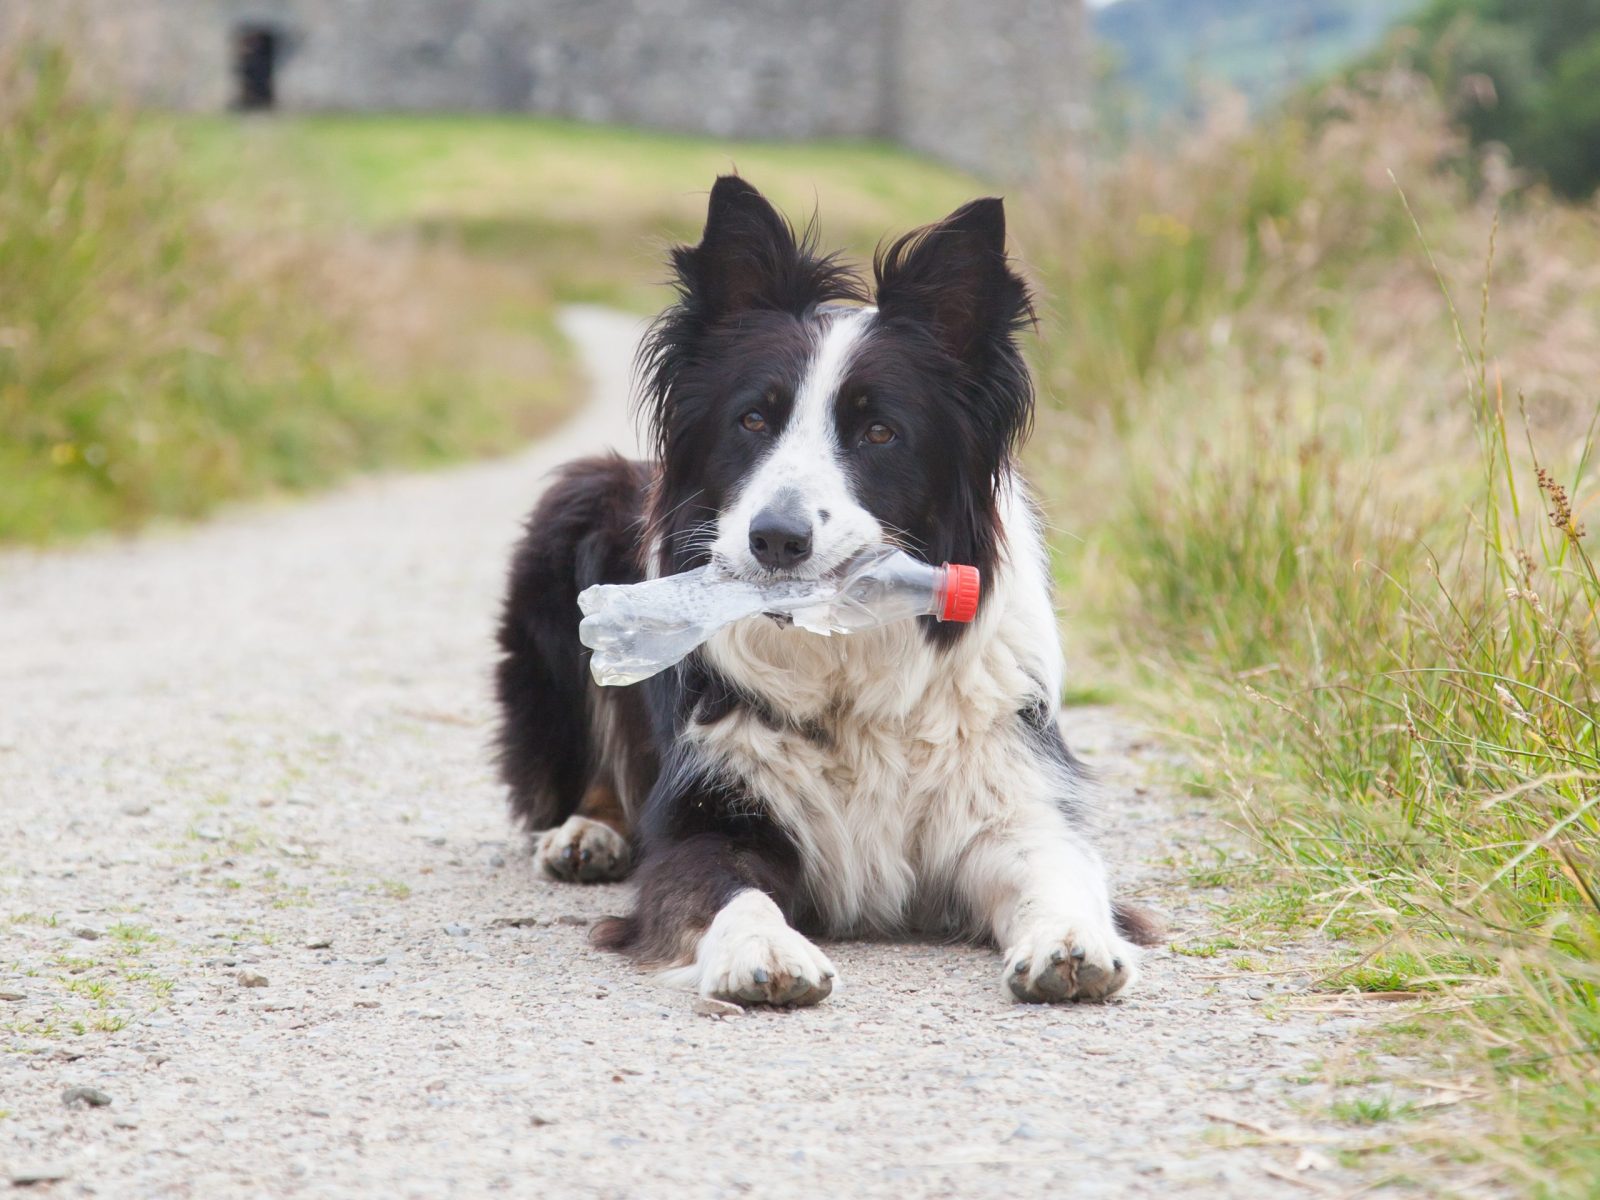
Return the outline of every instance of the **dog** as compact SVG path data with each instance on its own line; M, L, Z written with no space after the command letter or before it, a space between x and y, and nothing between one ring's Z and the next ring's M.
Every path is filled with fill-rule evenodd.
M515 818L540 835L535 855L552 876L581 882L637 877L633 912L597 924L594 940L708 996L745 1005L809 1006L831 994L837 970L812 938L917 932L983 940L1004 949L1003 983L1021 1001L1105 1000L1127 988L1155 931L1146 913L1112 902L1102 861L1088 839L1087 779L1057 726L1063 672L1046 546L1015 457L1032 423L1033 389L1017 338L1034 323L1030 292L1007 258L1003 201L982 198L878 251L871 290L837 255L818 253L814 223L799 235L749 182L730 174L713 185L701 242L671 252L676 301L656 320L639 351L640 403L653 438L653 462L596 457L567 465L537 504L514 554L498 640L499 762ZM843 637L821 637L762 616L734 623L677 666L633 688L598 688L578 637L580 589L684 572L712 561L747 580L824 579L865 548L886 545L982 571L981 608L970 626L921 618Z

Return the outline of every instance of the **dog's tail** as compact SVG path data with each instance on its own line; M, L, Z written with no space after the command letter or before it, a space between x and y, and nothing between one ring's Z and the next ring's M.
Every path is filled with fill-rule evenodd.
M1149 947L1160 943L1164 938L1164 929L1156 916L1146 908L1115 900L1112 907L1115 926L1119 935L1138 946Z

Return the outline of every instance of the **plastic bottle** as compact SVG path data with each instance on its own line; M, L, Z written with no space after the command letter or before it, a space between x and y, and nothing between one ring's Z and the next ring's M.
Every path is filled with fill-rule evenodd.
M932 615L942 621L970 622L976 615L980 591L979 573L976 567L947 564L935 567L894 548L880 547L861 553L835 574L816 580L784 580L762 583L731 577L715 565L632 585L595 585L580 593L580 640L592 650L591 671L598 684L612 686L633 684L654 675L677 662L732 622L763 614L788 621L814 634L852 633L919 616Z

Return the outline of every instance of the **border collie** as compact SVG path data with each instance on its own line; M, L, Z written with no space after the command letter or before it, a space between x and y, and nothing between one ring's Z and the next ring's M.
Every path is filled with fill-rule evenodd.
M1126 987L1154 930L1140 912L1112 903L1101 861L1085 837L1087 785L1057 726L1063 671L1042 530L1014 461L1032 419L1032 386L1015 337L1033 321L1028 289L1007 262L1002 201L981 198L878 253L871 290L836 256L817 253L813 226L801 236L741 177L716 180L701 243L671 253L678 299L655 323L640 352L641 402L653 436L653 462L601 457L568 464L532 513L514 559L499 637L500 760L515 816L540 836L535 854L552 876L579 881L622 879L637 863L634 911L596 926L595 940L710 996L743 1004L808 1005L829 995L837 972L809 935L932 933L988 940L1004 950L1004 982L1021 1001L1103 1000ZM982 570L982 602L971 626L912 620L847 637L821 637L761 616L731 625L677 667L633 688L596 687L578 636L577 592L594 583L627 583L717 562L750 579L826 577L864 548L882 544Z

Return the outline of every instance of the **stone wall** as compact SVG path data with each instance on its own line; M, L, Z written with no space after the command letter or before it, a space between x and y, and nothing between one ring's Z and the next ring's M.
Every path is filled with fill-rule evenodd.
M20 21L70 24L104 66L145 103L186 110L226 109L238 95L230 48L235 31L246 25L268 27L280 35L275 81L278 105L289 110L525 111L728 136L770 138L886 136L984 174L1012 175L1028 171L1036 149L1078 122L1084 96L1082 0L0 0L0 38L13 36Z

